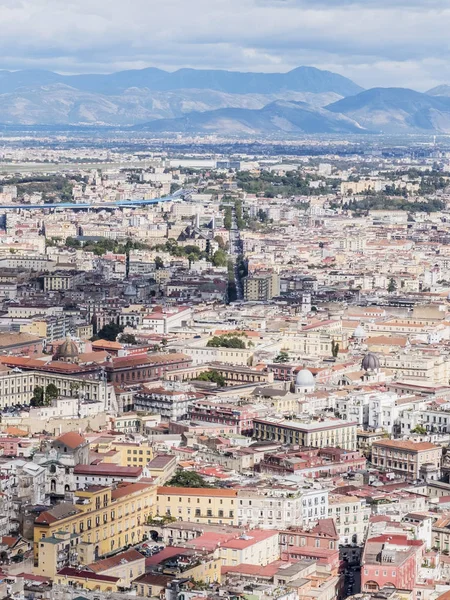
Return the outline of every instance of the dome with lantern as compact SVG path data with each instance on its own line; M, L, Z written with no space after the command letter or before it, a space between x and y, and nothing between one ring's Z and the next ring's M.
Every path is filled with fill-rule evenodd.
M380 361L377 355L369 351L364 357L362 361L361 367L363 371L370 372L378 372L380 369Z
M308 369L304 368L297 373L294 385L296 393L306 393L311 392L315 390L315 380L313 374Z
M56 360L67 362L74 362L78 359L79 355L79 350L77 345L71 338L70 334L68 334L65 341L59 346L53 358Z

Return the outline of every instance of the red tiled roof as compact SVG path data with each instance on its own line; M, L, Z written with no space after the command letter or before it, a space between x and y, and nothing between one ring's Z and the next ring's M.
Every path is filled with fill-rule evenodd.
M95 573L101 573L117 566L127 563L134 562L138 560L144 560L144 556L139 552L133 548L118 554L112 557L101 560L95 562L90 564L87 568Z
M162 486L157 488L157 494L164 495L194 496L202 496L209 497L207 496L224 497L237 497L237 490L223 489L201 488L190 488L178 487Z
M121 578L111 576L101 575L92 572L88 570L84 570L68 567L66 567L59 571L58 571L57 575L62 575L62 576L85 579L89 579L93 580L113 583L117 583Z
M142 467L130 467L122 466L112 463L100 463L95 465L85 465L79 464L74 469L74 474L79 475L111 475L120 477L131 476L138 477L142 472Z
M59 442L69 447L70 448L74 449L78 447L86 442L85 438L80 434L76 432L68 432L58 437L55 441Z

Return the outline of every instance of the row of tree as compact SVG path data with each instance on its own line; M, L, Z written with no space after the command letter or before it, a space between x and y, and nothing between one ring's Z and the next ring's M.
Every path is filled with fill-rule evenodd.
M53 401L57 399L59 395L59 391L57 387L53 383L49 383L45 388L41 386L36 386L33 391L33 396L30 404L35 407L46 406L51 405Z

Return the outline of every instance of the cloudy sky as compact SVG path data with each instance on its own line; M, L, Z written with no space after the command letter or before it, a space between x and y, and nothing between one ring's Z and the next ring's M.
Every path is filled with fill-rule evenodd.
M450 83L450 54L449 50L450 0L0 0L0 69L44 68L66 73L103 72L151 66L174 70L180 67L219 68L236 70L285 71L300 65L310 65L341 73L363 86L403 86L424 90L441 83Z

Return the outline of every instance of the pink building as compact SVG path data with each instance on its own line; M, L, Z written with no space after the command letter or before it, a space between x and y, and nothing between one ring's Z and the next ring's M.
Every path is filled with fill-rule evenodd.
M388 587L405 590L411 590L415 587L419 569L425 549L425 543L420 540L409 540L406 535L391 535L385 534L367 540L362 558L361 587L361 592L373 592L384 587Z

